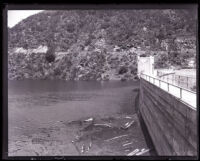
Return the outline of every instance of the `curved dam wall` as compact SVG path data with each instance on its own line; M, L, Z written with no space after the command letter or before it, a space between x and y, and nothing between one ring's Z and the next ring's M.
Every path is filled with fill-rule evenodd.
M151 83L141 78L140 81L139 112L146 125L151 138L155 147L157 154L161 156L197 156L197 144L198 140L197 133L197 111L170 94Z

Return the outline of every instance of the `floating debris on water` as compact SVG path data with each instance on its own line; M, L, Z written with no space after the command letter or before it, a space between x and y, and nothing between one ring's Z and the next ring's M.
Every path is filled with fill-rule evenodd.
M94 124L94 126L100 126L112 128L112 126L108 124Z
M128 143L124 144L121 146L125 146L133 144L133 142Z
M81 153L84 153L85 151L85 145L83 144L81 148Z
M124 137L128 136L126 133L125 135L117 136L106 140L104 141L109 141L113 140Z
M83 121L86 122L94 121L94 118L90 118L85 120Z
M131 150L129 149L125 149L126 152L129 152Z
M110 117L90 117L72 121L68 122L63 121L63 124L61 124L54 126L39 128L40 132L31 136L30 141L30 146L33 146L33 148L42 146L41 147L46 150L39 150L39 155L46 155L52 152L52 150L54 154L67 154L66 151L70 151L70 154L73 153L73 155L109 155L119 155L123 156L141 155L147 153L146 156L150 154L146 152L150 151L149 150L146 144L139 125L137 126L131 126L135 123L138 123L138 119L136 115L130 116L117 114ZM15 142L15 149L11 151L13 154L18 152L13 151L19 148ZM65 137L65 141L58 139L54 139L59 137L56 136ZM24 147L27 147L29 144L24 143ZM140 151L138 148L142 146L144 147ZM124 129L130 129L125 131ZM36 153L32 155L37 155ZM22 143L19 144L22 145Z
M141 148L141 152L139 149L135 149L135 150L128 154L127 155L127 156L131 156L135 155L138 156L150 151L150 149L147 149L143 148L142 150Z
M139 153L139 149L135 149L135 150L127 154L127 156L132 156L136 154L138 151Z
M127 116L124 118L131 119L132 119L132 117L128 116Z
M125 140L123 143L124 144L131 142L129 140Z
M142 151L136 154L137 156L140 155L144 154L145 153L150 151L150 149L145 149L147 150L143 149L144 150L140 150Z
M136 121L132 120L134 121L128 122L125 124L125 126L120 127L123 129L127 129L132 125L134 125L132 124Z

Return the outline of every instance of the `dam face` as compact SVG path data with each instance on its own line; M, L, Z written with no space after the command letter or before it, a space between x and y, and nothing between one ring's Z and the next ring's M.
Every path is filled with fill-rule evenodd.
M160 88L153 84L141 78L140 81L139 104L139 113L143 119L156 150L157 154L161 156L197 156L197 128L198 130L197 123L197 113L196 109L191 108L189 105L181 101L181 100Z

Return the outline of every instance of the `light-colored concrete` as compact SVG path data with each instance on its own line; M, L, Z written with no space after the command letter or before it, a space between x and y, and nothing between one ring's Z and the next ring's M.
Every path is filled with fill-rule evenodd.
M188 93L182 91L182 99L179 98L180 94L179 87L171 86L166 85L166 83L162 83L155 79L150 79L145 77L140 79L140 87L139 110L141 115L147 127L149 133L151 137L158 155L163 156L197 156L197 113L196 109L189 105L187 102L192 103L189 99L182 101L188 97Z
M178 98L182 101L188 104L193 108L197 108L197 103L196 105L197 99L197 94L195 92L176 86L172 85L169 81L169 84L161 80L160 79L160 83L159 84L159 80L158 78L154 76L149 76L151 77L143 75L142 74L142 78L159 87L169 93ZM169 85L169 89L168 87Z

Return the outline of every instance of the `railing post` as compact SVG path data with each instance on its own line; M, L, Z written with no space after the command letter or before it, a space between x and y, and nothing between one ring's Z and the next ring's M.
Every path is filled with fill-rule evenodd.
M182 99L182 88L180 88L180 99Z
M161 83L159 78L159 87L161 87Z
M188 87L188 78L190 77L187 77L187 89Z
M168 93L169 91L169 83L167 83L168 87Z
M155 78L153 78L153 82L155 85Z

